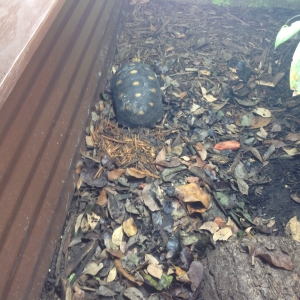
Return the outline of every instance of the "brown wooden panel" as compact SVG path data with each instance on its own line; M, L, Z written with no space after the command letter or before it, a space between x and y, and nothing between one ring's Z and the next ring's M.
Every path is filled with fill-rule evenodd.
M89 111L94 100L98 97L99 89L105 84L107 72L110 66L116 41L117 32L122 24L123 10L122 12L123 0L92 0L86 1L68 0L36 52L0 111L0 153L4 159L0 165L0 263L2 271L0 283L0 299L38 299L49 264L59 236L76 181L76 177L73 171L74 157L83 141L82 132L87 124Z

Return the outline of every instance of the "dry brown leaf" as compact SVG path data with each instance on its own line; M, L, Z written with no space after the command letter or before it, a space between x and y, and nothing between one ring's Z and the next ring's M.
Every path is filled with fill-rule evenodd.
M283 149L288 155L293 156L300 154L300 152L296 149L298 148L286 149L288 148L283 148Z
M84 214L85 213L80 213L82 214L78 215L77 220L76 218L75 229L74 227L75 235L78 231L80 227L81 229L81 224Z
M123 269L122 265L121 260L117 259L114 259L114 263L117 270L117 272L119 272L122 276L131 281L137 283L140 287L143 283L144 282L136 281L134 277L125 270Z
M207 95L203 95L203 97L207 102L211 103L218 100L218 98L215 98L213 95L209 94L205 94Z
M201 158L197 156L193 156L192 159L193 162L189 164L189 168L196 167L202 168L203 167L206 165L206 162L201 159ZM195 161L197 162L194 162Z
M89 225L92 230L94 230L101 218L101 217L96 214L93 212L92 211L90 215L88 212L87 216L87 220Z
M140 179L145 177L148 176L155 178L160 178L160 177L146 170L144 170L142 171L135 168L127 168L126 171L126 175L127 175Z
M155 32L156 32L158 28L155 26L151 24L150 27L150 31Z
M136 226L133 218L131 216L130 218L124 221L123 224L123 229L127 236L130 237L136 235L137 231L138 231L137 226Z
M117 272L116 267L113 267L110 271L107 278L107 282L111 282L115 280L117 275Z
M119 250L112 249L108 248L106 248L107 253L108 252L113 256L121 259L122 258L124 257L123 253Z
M161 279L163 272L163 270L159 267L158 266L153 264L150 264L147 266L147 270L149 274L156 278Z
M176 276L176 280L177 280L184 283L189 283L187 284L191 283L191 281L187 273L185 273L179 276Z
M255 156L262 164L263 160L258 150L254 147L249 147L249 149L254 156Z
M80 222L80 227L83 233L85 233L89 231L90 227L86 217L84 216L82 219L81 224Z
M146 254L145 257L145 261L149 262L150 264L159 265L159 261L152 255L150 254Z
M249 250L249 257L248 259L251 264L254 265L254 256L258 256L262 258L277 267L286 269L287 270L292 270L293 268L293 264L289 255L285 253L278 249L272 250L268 250L267 248L251 245L252 246L248 246Z
M291 194L291 197L295 202L300 203L300 198L298 194L299 193L293 193L295 194Z
M179 94L180 99L183 99L186 95L188 93L185 92L183 92Z
M297 141L300 140L300 133L290 133L286 136L285 140L293 141Z
M210 199L209 195L205 192L205 190L200 187L195 183L192 183L184 185L178 186L175 189L175 196L180 200L186 203L197 202L197 203L201 202L204 208L200 208L196 211L202 213L205 212L210 206ZM190 212L192 212L196 210L190 205L188 205L188 208Z
M170 159L166 160L166 152L164 148L162 148L160 152L158 154L155 161L155 164L166 167L175 167L180 165L181 164L181 160L177 157L173 157Z
M203 224L199 229L200 230L207 230L211 233L213 234L219 230L219 228L218 224L214 223L216 222L209 221L204 223Z
M252 111L255 113L260 116L265 118L267 117L271 117L272 115L271 111L267 110L269 109L263 108L256 108Z
M137 288L133 287L131 287L127 288L124 292L124 297L125 295L128 299L133 300L145 300L145 299L141 291L140 292Z
M158 206L157 194L155 190L154 190L155 188L153 184L147 184L144 188L142 192L142 198L146 206L153 212L161 209L159 205Z
M297 219L297 216L291 218L287 224L285 229L287 233L287 234L292 236L292 240L293 239L299 242L300 242L300 223Z
M92 148L93 148L95 144L94 143L93 138L90 136L86 136L85 139L87 147Z
M201 180L197 177L189 176L190 177L186 177L186 181L190 183L196 183L200 181Z
M219 240L223 241L227 241L229 237L230 238L232 236L232 232L231 228L227 227L221 229L220 230L215 233L214 233L213 237L213 241L215 242Z
M205 147L199 142L197 142L194 147L195 147L198 152L199 155L203 162L204 161L207 159L207 151Z
M228 228L229 227L230 227L232 231L233 234L236 234L239 230L235 223L232 221L230 217L228 217L228 220L226 224Z
M119 178L126 170L127 169L117 169L110 171L108 175L108 180L115 180Z
M97 200L97 204L101 206L105 206L106 205L108 200L107 199L106 190L104 189L103 188Z
M181 275L188 273L186 271L177 266L174 266L175 270L176 276L183 276Z
M114 231L112 235L112 241L115 245L120 246L120 244L121 244L123 240L124 234L122 226L118 226L120 227L117 227Z
M214 221L220 228L223 228L227 226L225 221L220 217L216 217Z
M99 263L93 262L89 262L84 268L83 272L81 273L84 274L89 274L95 276L104 266L102 262L98 264Z
M230 140L226 141L217 143L214 147L214 149L221 150L219 151L224 150L238 150L240 147L240 143L237 141L233 140Z
M249 128L256 129L261 127L265 127L266 126L271 122L273 118L271 117L267 118L259 116L256 116L251 119L251 127Z

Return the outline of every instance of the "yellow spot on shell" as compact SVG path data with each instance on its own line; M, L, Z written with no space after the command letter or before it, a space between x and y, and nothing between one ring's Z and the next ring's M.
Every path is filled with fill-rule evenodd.
M117 86L121 84L122 82L122 80L118 80L116 83Z
M139 98L137 97L141 97L141 93L137 93L136 92L135 97Z
M155 105L153 104L155 103L151 102L148 104L152 107Z
M119 99L122 99L124 95L125 94L121 93L119 95Z
M156 89L155 88L151 88L151 92L156 93Z
M154 80L154 77L152 76L148 76L149 81L150 80Z
M138 113L138 115L143 115L144 113L141 109Z
M136 70L132 70L131 69L130 74L137 74L139 72Z
M125 110L129 110L130 109L129 105L126 105L125 108Z
M134 86L137 86L141 83L139 81L135 81L131 84Z

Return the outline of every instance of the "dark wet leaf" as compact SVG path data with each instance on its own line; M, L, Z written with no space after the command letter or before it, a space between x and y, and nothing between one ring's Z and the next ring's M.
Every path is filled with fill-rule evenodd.
M248 260L253 266L254 262L254 257L257 256L267 261L273 265L277 267L286 269L287 270L292 270L293 268L293 264L289 255L285 253L278 249L272 250L268 250L267 248L263 248L258 246L250 245L252 246L248 246L249 250L249 256Z
M199 261L193 261L191 264L191 265L188 272L189 277L192 283L191 284L191 288L194 293L196 289L197 289L201 282L203 278L203 266L201 262Z
M180 250L180 242L178 236L171 236L168 241L166 247L167 254L166 258L171 258L177 256Z
M85 157L83 158L84 164L84 165L81 171L81 178L83 182L91 186L96 187L100 187L98 188L105 186L107 183L107 177L105 173L104 173L98 178L94 178L96 174L99 169L99 164Z
M116 201L113 194L109 192L107 192L108 198L108 209L111 216L114 220L120 224L122 223L125 216L125 210L123 205Z

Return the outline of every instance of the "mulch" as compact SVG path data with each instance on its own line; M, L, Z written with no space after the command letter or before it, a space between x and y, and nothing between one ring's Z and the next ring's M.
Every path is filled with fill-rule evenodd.
M300 215L298 199L300 165L298 159L300 98L293 97L289 87L289 69L292 56L299 41L291 40L274 50L274 41L281 26L296 13L286 9L251 9L183 4L165 1L153 1L132 5L120 36L111 75L122 64L132 61L139 61L149 65L156 73L163 90L164 118L152 128L129 129L119 126L114 116L110 90L101 92L99 101L93 108L90 125L86 130L86 148L81 153L83 159L76 164L78 180L64 228L46 280L41 299L198 299L203 275L201 260L218 247L244 237L267 235L286 236L285 227L290 218Z

